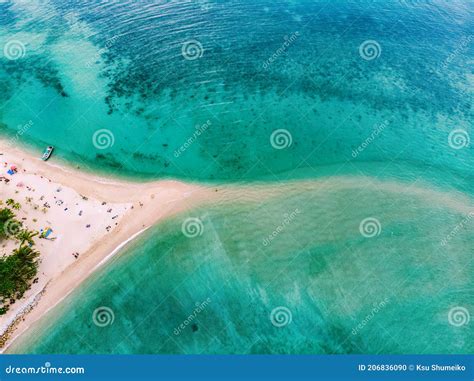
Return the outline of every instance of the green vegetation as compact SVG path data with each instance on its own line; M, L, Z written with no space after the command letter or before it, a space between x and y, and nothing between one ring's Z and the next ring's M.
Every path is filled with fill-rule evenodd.
M24 244L24 243L28 243L28 245L33 246L34 244L33 236L34 237L36 236L40 233L32 231L30 231L25 229L21 229L23 230L20 230L16 236L16 237L20 242L20 246Z
M10 206L12 209L17 210L21 209L21 205L10 198L6 200L6 205Z
M2 208L0 211L0 239L5 239L12 235L10 232L15 230L15 227L21 227L21 222L15 219L15 214L11 209L7 208Z
M0 257L0 315L5 314L8 310L10 305L23 296L26 291L30 288L32 281L36 275L38 267L39 252L34 249L34 238L39 233L22 228L22 223L16 219L16 215L12 209L17 210L21 208L20 204L11 199L7 199L6 204L13 209L6 207L0 209L0 241L12 239L19 243L19 246L8 255L5 254ZM3 204L0 200L0 205Z

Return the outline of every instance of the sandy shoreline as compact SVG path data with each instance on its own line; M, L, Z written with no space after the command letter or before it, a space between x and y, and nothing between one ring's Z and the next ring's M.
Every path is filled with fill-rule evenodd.
M41 257L37 283L0 318L1 351L5 350L11 342L42 316L47 311L55 306L93 272L107 261L127 243L139 234L162 219L185 210L212 198L211 188L174 181L160 181L145 183L134 183L98 177L55 163L54 157L48 162L44 162L32 153L13 147L6 141L0 139L0 158L2 172L10 181L0 183L2 199L13 198L22 204L19 215L30 229L38 230L46 225L52 227L56 241L36 240ZM12 176L4 174L11 165L18 166L18 172ZM1 253L8 253L11 248L5 245ZM80 256L76 258L71 254L77 252ZM33 201L25 203L26 196ZM36 304L30 311L32 300ZM48 208L39 205L44 201Z
M369 188L391 193L405 194L449 208L463 214L474 213L473 199L467 194L446 192L423 183L406 184L400 181L380 180L366 176L334 176L330 178L290 181L284 183L241 185L201 185L168 180L143 183L135 183L100 177L77 170L57 161L43 162L33 154L15 147L0 139L0 162L13 162L20 169L12 178L9 184L0 183L3 199L12 194L21 202L28 190L25 184L55 195L58 185L62 187L63 202L78 200L79 206L89 214L94 224L86 234L77 234L77 227L84 230L84 224L76 216L60 214L61 210L57 211L51 210L45 215L54 226L71 222L68 229L62 232L64 236L80 238L76 242L56 241L60 247L48 247L49 242L42 243L38 248L44 258L39 273L44 273L41 281L34 285L13 310L0 318L0 334L6 331L18 314L13 329L9 330L0 351L6 351L13 341L35 323L48 311L53 308L98 268L103 265L127 243L164 218L206 203L233 202L258 202L273 197L283 197L290 192L305 192L316 187L324 191L331 192L348 188L356 192ZM111 216L102 210L111 207L121 209L111 231L105 229ZM74 259L70 254L73 244L82 245L79 259ZM24 182L25 186L19 188L13 183ZM65 250L66 260L59 256ZM48 258L55 249L57 255ZM88 200L82 203L84 195Z

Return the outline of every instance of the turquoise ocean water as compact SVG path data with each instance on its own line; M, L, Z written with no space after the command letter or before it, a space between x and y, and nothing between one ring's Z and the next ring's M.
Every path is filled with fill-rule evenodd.
M434 200L378 190L340 189L328 185L325 190L314 187L293 190L265 202L236 202L211 208L198 209L157 226L130 246L108 266L97 273L57 309L52 312L12 350L39 353L385 353L473 353L474 333L469 325L456 326L449 323L449 312L462 306L472 311L473 290L472 286L474 237L470 229L462 229L443 247L442 240L463 217ZM358 223L368 216L376 216L381 225L380 234L371 238L362 237ZM182 228L187 218L199 218L202 223L196 230ZM459 309L458 317L462 323L463 312Z
M18 143L38 148L53 143L59 156L86 170L139 179L175 178L216 182L267 182L277 187L280 181L348 175L363 175L450 191L454 198L464 193L464 203L471 207L474 189L473 106L473 6L470 2L258 1L111 2L43 0L0 2L0 44L3 48L0 70L0 132ZM368 188L363 190L290 192L286 198L271 199L261 205L239 202L189 212L203 223L203 234L191 240L181 232L185 215L155 227L72 295L42 323L42 336L31 332L15 350L28 352L211 353L473 353L472 324L451 325L448 314L455 308L464 317L473 315L473 220L464 213L422 198L390 194ZM369 239L360 235L359 222L373 216L381 225L381 234ZM114 324L99 328L90 317L98 307L111 308ZM300 211L268 245L262 243L297 207ZM175 335L174 330L198 308L196 319ZM447 245L440 242L460 225ZM284 327L269 316L284 317Z

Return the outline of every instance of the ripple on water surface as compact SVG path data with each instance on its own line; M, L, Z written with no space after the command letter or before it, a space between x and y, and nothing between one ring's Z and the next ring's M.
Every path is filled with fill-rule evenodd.
M194 210L158 226L129 247L104 270L100 271L65 302L46 316L40 326L34 327L12 350L21 352L50 353L416 353L474 353L473 331L465 323L459 324L450 317L460 308L472 311L473 265L472 260L473 236L467 225L464 204L432 191L412 192L394 186L363 189L350 183L327 182L325 186L298 186L266 200L243 200L224 206ZM100 311L104 322L94 318Z
M296 3L260 1L225 4L211 1L155 4L139 2L99 3L49 1L39 8L25 2L0 4L0 44L13 39L24 43L24 57L14 60L2 59L0 101L2 108L0 129L5 133L14 133L31 120L33 124L23 132L20 141L38 145L55 144L58 154L79 164L83 168L100 169L114 175L232 180L278 179L306 170L306 177L316 177L321 166L338 164L350 171L352 163L369 161L383 163L395 160L423 168L433 166L471 177L474 157L472 144L461 150L450 149L447 136L455 129L462 129L472 136L472 95L468 64L471 55L472 4L425 5L416 3L368 4ZM291 142L283 148L272 145L272 133L285 129ZM106 129L114 137L109 144L97 144L93 134ZM352 154L369 139L371 143L359 155Z

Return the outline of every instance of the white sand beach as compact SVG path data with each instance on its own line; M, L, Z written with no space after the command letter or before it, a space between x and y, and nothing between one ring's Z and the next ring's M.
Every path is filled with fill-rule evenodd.
M350 189L357 193L368 188L390 193L405 194L454 210L465 215L474 214L474 206L471 198L461 193L455 194L435 189L431 185L418 182L408 184L397 181L383 181L366 176L335 176L313 180L302 180L271 184L262 183L226 185L201 185L170 180L138 183L104 178L72 168L55 157L45 162L30 152L11 145L6 141L0 139L0 176L5 176L10 182L0 181L1 200L12 198L23 206L16 214L30 230L38 230L50 227L53 231L48 240L36 238L36 245L41 254L41 262L35 283L22 299L17 301L6 314L0 317L0 351L6 351L13 340L34 324L49 310L58 304L94 271L114 255L128 242L148 228L163 219L205 203L232 202L257 203L273 197L284 197L290 193L306 192L316 187L325 192L335 192L342 189ZM2 243L0 254L8 254L13 246ZM7 175L6 170L13 165L17 167L17 174Z
M46 311L58 303L93 271L129 240L161 219L195 205L197 201L207 199L211 191L204 187L173 181L163 181L148 183L133 183L102 178L75 170L65 165L58 165L57 158L45 162L31 153L11 146L7 141L0 140L0 173L7 179L0 182L1 200L12 198L23 206L16 215L28 229L37 230L51 228L52 232L47 239L35 238L36 247L41 254L41 260L37 276L30 290L10 308L6 314L0 317L0 347L4 348L11 338L20 334ZM0 250L1 255L10 253L15 244L11 239L1 243ZM12 166L17 166L17 172L12 176L6 172Z

